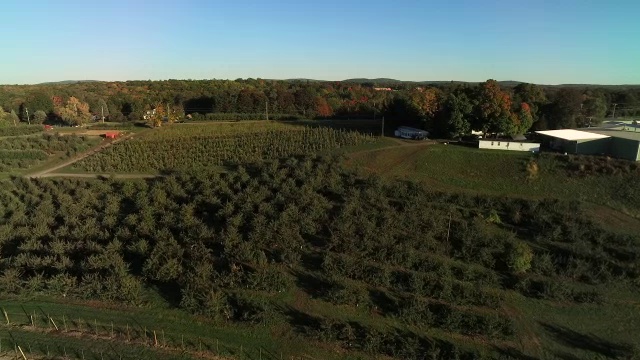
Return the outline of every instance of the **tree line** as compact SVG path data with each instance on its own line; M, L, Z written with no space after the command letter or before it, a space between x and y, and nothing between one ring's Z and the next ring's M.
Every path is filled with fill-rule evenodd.
M105 117L111 121L141 121L147 112L157 108L170 109L172 114L198 116L209 114L232 114L236 117L250 116L306 118L368 118L385 116L391 126L402 124L424 128L444 137L456 137L468 134L472 130L494 133L519 134L534 129L572 128L598 124L604 117L621 116L640 116L640 87L622 87L574 86L554 87L523 83L505 86L493 80L477 84L467 83L444 83L428 85L412 83L377 84L365 83L305 81L282 81L257 79L235 80L177 80L155 81L99 82L53 85L3 86L0 95L1 123L58 121L74 125Z

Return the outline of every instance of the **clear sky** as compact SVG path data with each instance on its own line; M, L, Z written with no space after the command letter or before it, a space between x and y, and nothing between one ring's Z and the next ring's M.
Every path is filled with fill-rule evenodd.
M100 1L40 0L3 0L0 15L0 84L6 84L69 80L208 79L264 78L269 79L305 78L333 80L361 77L385 77L403 80L442 80L483 81L489 78L548 84L569 83L640 84L640 0L492 0L437 0L326 0L322 1L292 0L180 0L104 0Z

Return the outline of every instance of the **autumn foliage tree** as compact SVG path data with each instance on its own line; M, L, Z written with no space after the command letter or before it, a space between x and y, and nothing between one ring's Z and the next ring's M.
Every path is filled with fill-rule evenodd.
M91 113L89 111L89 105L85 103L74 97L70 97L64 106L57 107L55 110L56 114L66 123L70 125L81 125L85 124L90 121L91 117Z
M161 103L159 103L151 110L147 111L147 113L144 117L148 126L153 127L159 127L165 122L170 124L175 122L179 119L182 114L182 110L177 107L172 108Z
M439 111L442 105L442 100L441 91L435 88L430 88L426 89L422 88L416 88L410 92L409 96L412 103L418 111L419 115L426 121L432 119L435 114Z
M511 112L511 99L508 93L502 90L496 80L487 80L486 82L479 85L478 94L478 122L476 126L485 133L510 133L513 128L513 123L514 119Z
M327 102L325 98L321 97L316 97L315 102L315 109L317 116L324 118L330 117L333 113L331 107Z

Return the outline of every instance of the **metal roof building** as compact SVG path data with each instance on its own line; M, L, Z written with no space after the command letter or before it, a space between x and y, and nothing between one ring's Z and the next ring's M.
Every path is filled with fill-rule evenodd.
M603 155L607 155L618 158L636 161L640 161L640 132L614 129L612 128L589 128L577 130L569 129L541 131L536 131L537 134L542 135L545 145L553 149L569 153L580 154Z

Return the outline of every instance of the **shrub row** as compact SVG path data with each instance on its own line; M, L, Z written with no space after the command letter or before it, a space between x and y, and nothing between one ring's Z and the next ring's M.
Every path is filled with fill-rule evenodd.
M368 327L356 322L346 322L333 319L319 319L310 317L304 320L302 331L308 336L318 340L338 342L345 348L357 349L372 354L384 355L408 360L437 359L481 359L482 355L473 351L465 350L450 342L437 339L431 339L423 337L412 332L396 329L388 329L382 330Z
M511 338L515 333L512 321L503 315L495 314L480 314L457 309L445 304L432 302L415 297L402 298L397 305L397 311L395 315L405 322L417 326L426 328L435 327L467 335L482 335L492 338L500 338L504 339Z
M238 121L261 120L266 120L266 116L265 113L207 113L209 114L191 113L191 121ZM303 119L301 115L291 114L269 114L269 120L299 120Z
M329 277L339 276L361 281L374 286L388 288L402 292L410 292L417 295L450 302L454 304L486 306L496 308L501 304L501 297L495 293L491 293L471 283L456 280L449 277L449 273L440 274L436 273L425 273L414 271L406 271L392 270L382 265L372 264L344 255L328 253L325 257L323 264L323 272Z
M548 279L534 279L530 277L525 277L517 280L514 288L521 293L526 296L540 299L562 301L571 301L581 303L591 303L602 304L605 300L603 294L594 290L589 290L585 291L572 289L565 283L559 281Z

